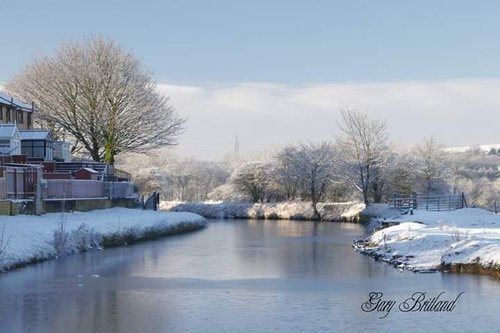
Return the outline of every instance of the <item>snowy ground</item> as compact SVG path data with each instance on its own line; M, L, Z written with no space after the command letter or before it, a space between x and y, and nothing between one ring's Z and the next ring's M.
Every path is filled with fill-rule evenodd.
M392 262L403 268L419 271L431 270L440 268L442 264L478 264L486 268L500 269L500 216L478 208L468 208L447 212L431 212L414 210L414 215L400 215L380 204L380 206L370 207L385 223L396 222L400 224L377 231L369 238L364 250L383 260Z
M205 225L205 219L196 214L181 212L172 213L168 212L149 211L121 208L114 208L87 212L59 213L46 214L41 216L21 215L0 217L0 271L32 262L54 258L62 255L103 248L107 245L116 245L123 244L129 241L200 228Z

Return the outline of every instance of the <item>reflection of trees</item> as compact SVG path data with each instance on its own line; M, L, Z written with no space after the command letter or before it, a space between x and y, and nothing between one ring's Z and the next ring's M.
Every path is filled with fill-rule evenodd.
M255 220L241 225L237 228L236 240L238 257L236 263L238 265L237 270L253 277L264 277L268 276L290 278L324 278L356 276L365 272L367 268L360 259L360 255L354 252L350 246L353 239L364 235L363 226L352 224L347 228L345 224L340 223L301 221L259 221ZM358 256L352 260L352 256Z

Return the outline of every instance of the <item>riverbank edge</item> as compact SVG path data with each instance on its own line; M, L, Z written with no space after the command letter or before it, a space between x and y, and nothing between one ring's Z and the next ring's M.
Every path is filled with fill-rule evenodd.
M490 276L500 279L500 267L493 265L485 266L479 263L442 263L436 267L432 268L419 269L417 268L407 268L404 263L409 259L404 256L396 256L392 255L392 258L388 258L378 253L381 247L375 246L370 246L370 244L363 240L356 241L353 241L353 248L360 253L372 257L375 261L379 261L393 266L401 271L406 270L416 273L432 273L436 272L460 274L466 274Z
M214 203L200 202L177 202L161 201L160 208L165 211L178 212L182 211L194 213L209 219L245 219L268 220L322 221L331 222L341 222L366 223L373 217L364 214L365 205L361 203L357 202L325 203L318 203L318 210L321 216L321 219L315 219L313 210L310 202L301 202L255 203L219 202Z
M36 255L21 261L5 265L0 265L0 274L25 267L29 265L40 263L66 256L101 250L134 244L176 235L198 231L207 227L209 223L200 215L200 219L182 222L172 225L151 227L147 227L139 234L134 230L124 228L122 232L118 231L106 235L102 235L100 241L87 246L81 247L77 249L62 253L48 253L41 255Z
M500 279L500 267L496 266L490 266L486 267L478 263L460 263L448 264L442 263L438 269L443 272L448 272L458 274L463 274L482 275L491 276Z

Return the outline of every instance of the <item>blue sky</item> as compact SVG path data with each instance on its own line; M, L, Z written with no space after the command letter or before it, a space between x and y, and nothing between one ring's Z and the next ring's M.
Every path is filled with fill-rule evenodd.
M112 37L142 60L182 115L190 118L179 148L182 153L212 158L221 156L233 146L234 135L240 132L240 148L252 150L262 149L268 144L282 145L287 142L327 139L334 135L338 109L343 106L352 106L386 119L395 140L413 143L431 134L448 145L460 145L497 142L495 127L465 133L458 129L478 120L473 115L485 111L486 123L500 123L500 116L496 115L500 102L496 97L500 67L500 1L386 1L382 0L320 1L208 1L47 0L43 1L1 0L0 5L2 50L0 57L0 83L6 81L36 55L52 53L63 41L80 39L91 34L104 34ZM409 121L405 109L411 109L414 114L435 115L402 132L400 128ZM302 117L301 124L282 120L292 116L281 110L279 120L272 112L286 107ZM457 107L465 112L461 123L446 122L449 110ZM316 120L316 107L332 112L324 117L330 125L321 127ZM252 136L248 127L259 128L265 122L266 135ZM336 100L327 98L319 107L315 99L319 88L321 96L337 96ZM466 95L467 105L454 105L451 101L463 99ZM376 98L381 95L392 96L384 101ZM303 103L293 104L298 94ZM393 103L399 103L400 117ZM218 133L207 137L210 130ZM432 96L432 101L425 100L425 96ZM207 130L207 118L212 122Z
M5 81L36 54L52 52L63 40L77 39L90 34L105 34L116 38L124 47L133 51L154 74L157 80L185 84L201 84L258 81L292 84L311 82L425 80L473 77L495 77L500 70L500 3L496 1L372 1L271 1L160 1L48 0L44 1L4 0L0 3L3 47L10 51L2 53L3 64L0 69L0 81Z

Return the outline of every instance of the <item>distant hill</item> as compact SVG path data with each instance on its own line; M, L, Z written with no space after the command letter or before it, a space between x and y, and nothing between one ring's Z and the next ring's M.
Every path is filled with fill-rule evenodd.
M492 148L498 151L500 148L500 144L486 144L484 145L475 145L456 147L450 147L443 149L447 152L461 152L474 151L479 150L485 152L490 152Z

